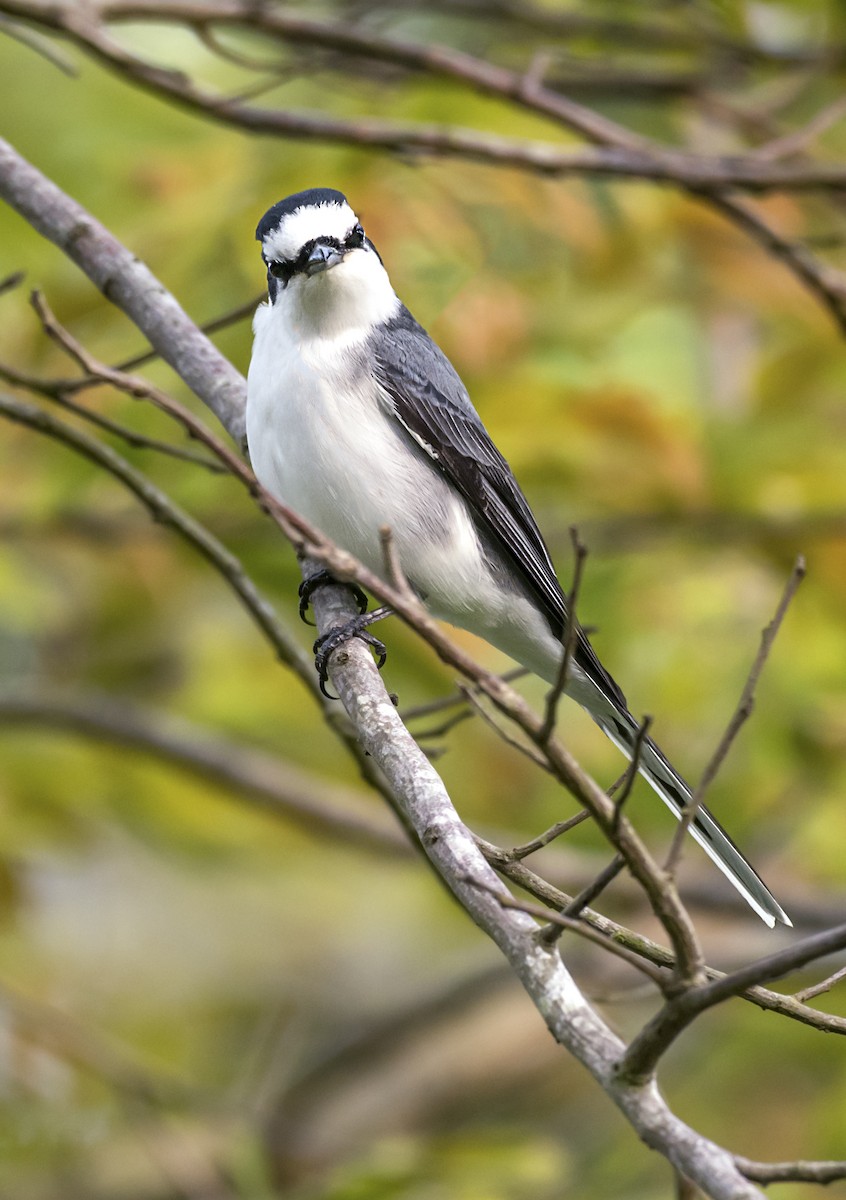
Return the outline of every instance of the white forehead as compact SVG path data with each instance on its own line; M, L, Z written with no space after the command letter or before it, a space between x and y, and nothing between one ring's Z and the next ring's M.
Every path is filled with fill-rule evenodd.
M306 243L321 237L330 237L343 241L357 222L356 215L347 203L327 202L322 204L301 206L283 217L281 224L264 236L262 246L265 258L286 260L295 258Z

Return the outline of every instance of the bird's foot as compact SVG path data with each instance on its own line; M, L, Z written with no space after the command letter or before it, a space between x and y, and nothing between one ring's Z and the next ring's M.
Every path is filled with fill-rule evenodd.
M387 657L385 644L367 631L367 626L375 620L379 620L391 613L378 608L370 613L363 612L358 616L320 636L314 643L315 665L318 672L320 692L329 699L336 699L327 690L329 658L334 652L353 638L358 638L366 643L375 653L379 671L383 667Z
M311 597L316 590L325 585L343 586L350 590L355 600L360 614L366 613L368 602L367 597L360 587L354 583L340 582L327 569L321 569L302 581L298 588L299 604L299 615L305 624L313 625L306 614L310 604Z

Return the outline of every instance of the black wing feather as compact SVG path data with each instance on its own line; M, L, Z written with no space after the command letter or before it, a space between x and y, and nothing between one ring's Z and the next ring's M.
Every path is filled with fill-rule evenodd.
M555 637L563 639L566 621L566 602L547 548L527 502L509 466L492 441L453 366L405 307L382 329L376 353L379 382L391 398L395 417L411 438L431 456L434 465L462 495L480 532L492 540L506 562L513 567L545 616ZM577 629L576 662L605 693L625 707L625 699L596 656L581 628Z

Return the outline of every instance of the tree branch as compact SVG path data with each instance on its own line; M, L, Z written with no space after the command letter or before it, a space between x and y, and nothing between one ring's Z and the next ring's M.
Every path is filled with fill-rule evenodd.
M0 414L66 445L96 464L118 480L138 498L157 522L170 527L197 550L223 577L262 630L280 658L314 691L315 685L313 666L279 621L270 603L260 594L246 574L240 561L203 526L177 505L145 476L114 451L85 432L60 421L37 406L0 394Z
M741 1156L735 1156L735 1160L740 1170L749 1179L767 1185L774 1183L801 1181L824 1185L846 1178L846 1161L798 1161L773 1163L757 1162Z
M482 853L494 869L553 910L564 911L573 903L574 898L526 867L523 862L514 860L510 852L477 836L476 841ZM739 997L766 1011L777 1013L812 1028L846 1036L846 1017L825 1013L804 1003L799 996L785 995L755 984L735 993ZM609 937L613 937L621 943L659 966L675 966L675 958L672 951L640 933L632 930L586 907L580 914L581 919ZM703 970L707 981L718 981L726 978L726 973L707 966Z
M755 693L759 679L788 609L806 573L805 558L800 555L796 560L780 599L774 616L762 632L759 648L744 685L737 707L698 784L680 817L664 868L670 873L675 872L682 850L683 838L694 821L708 791L741 728L753 711Z
M682 1123L665 1104L653 1082L634 1086L619 1078L615 1069L625 1047L582 996L554 948L543 946L534 921L525 913L503 908L496 897L502 887L452 806L444 785L405 728L384 687L368 648L355 639L331 657L330 678L364 745L385 774L430 860L468 914L497 944L543 1016L554 1037L580 1061L607 1092L648 1145L665 1155L682 1173L699 1183L714 1200L761 1200L761 1193L742 1177L730 1154ZM354 616L353 606L340 589L319 589L312 601L321 633Z
M782 977L828 954L846 948L846 925L841 925L804 939L774 954L755 961L718 979L686 991L668 1001L661 1011L649 1022L631 1044L620 1064L620 1074L631 1081L649 1078L661 1057L676 1038L698 1016L709 1008L756 984Z

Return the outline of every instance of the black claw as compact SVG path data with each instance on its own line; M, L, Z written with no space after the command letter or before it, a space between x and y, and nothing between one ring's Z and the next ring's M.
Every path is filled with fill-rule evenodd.
M321 569L301 582L298 589L299 603L299 615L302 621L310 626L315 624L306 617L312 594L319 588L325 585L345 586L352 592L360 614L367 612L368 600L366 594L355 583L344 583L334 578L328 570Z
M328 663L333 652L356 636L373 649L377 657L377 668L381 670L387 658L387 651L384 643L368 632L366 627L372 615L364 612L342 626L337 627L320 636L314 643L315 665L318 672L320 692L329 699L336 699L325 689L328 678Z

